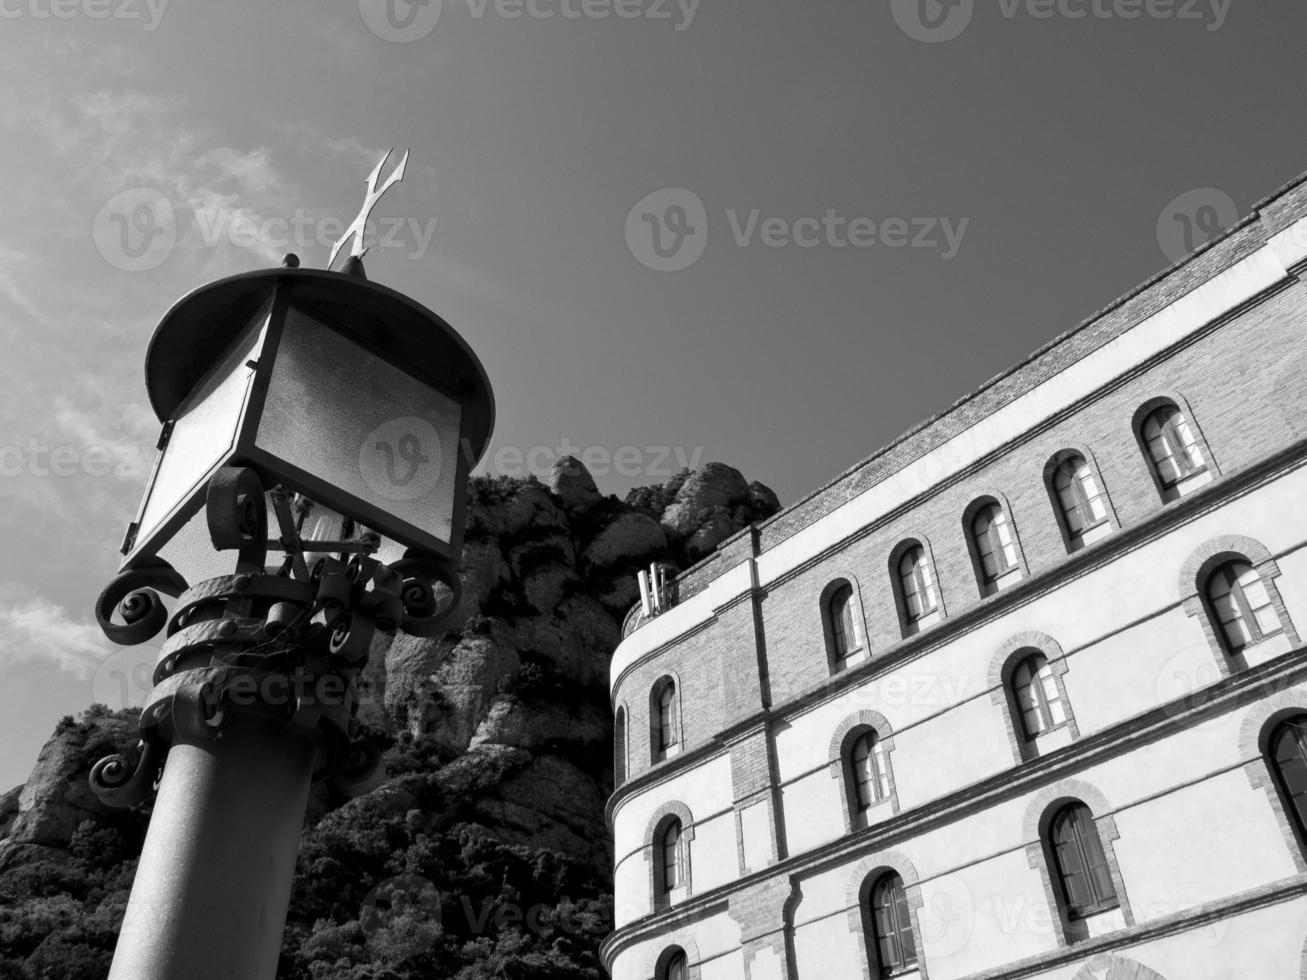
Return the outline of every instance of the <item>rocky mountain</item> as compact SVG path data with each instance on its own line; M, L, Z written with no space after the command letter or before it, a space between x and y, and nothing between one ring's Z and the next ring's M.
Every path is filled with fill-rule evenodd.
M447 633L432 640L400 635L368 664L364 721L387 742L387 782L369 795L348 802L317 791L306 822L279 977L319 980L406 980L411 977L600 978L597 948L611 927L611 844L602 811L613 784L607 670L624 618L638 597L635 573L656 559L686 569L738 530L777 511L775 494L717 462L618 498L602 495L580 462L564 457L544 484L534 479L476 478L471 483L462 570L464 597ZM148 805L129 811L106 810L86 788L90 765L135 739L136 714L92 706L79 720L62 720L25 784L0 799L0 979L98 980L105 977L148 817Z

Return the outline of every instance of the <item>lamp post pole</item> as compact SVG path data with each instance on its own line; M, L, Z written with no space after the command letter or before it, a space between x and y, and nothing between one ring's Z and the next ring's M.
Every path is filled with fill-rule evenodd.
M400 573L361 553L348 562L326 557L303 577L263 572L267 525L262 487L252 470L224 469L212 479L206 506L215 544L240 546L236 574L209 580L182 593L169 620L153 687L141 716L141 747L135 758L111 756L96 763L90 785L107 804L128 805L144 800L158 779L153 811L110 973L110 980L268 980L275 977L305 811L315 772L351 796L368 790L377 778L381 751L363 736L355 719L357 678L379 624L393 630L403 614ZM162 606L138 573L126 572L101 596L102 616L117 606L127 624L109 627L120 641L145 634ZM305 545L293 533L282 538L293 569Z
M289 733L275 723L242 718L216 739L181 740L170 748L109 980L208 980L275 977L305 808L311 783L313 748L309 739Z
M131 806L157 795L111 969L110 980L272 980L276 973L310 786L320 779L348 797L366 792L380 781L381 750L358 721L358 680L378 634L438 635L456 604L467 475L488 444L494 417L493 393L480 361L449 324L407 297L367 280L362 265L366 219L382 194L402 177L409 155L381 182L388 154L369 177L365 207L332 253L331 265L347 239L355 240L342 272L303 270L291 255L281 269L255 271L207 285L183 298L159 323L146 359L147 389L163 428L157 460L138 515L125 536L121 569L97 601L97 621L113 642L135 645L165 631L133 750L100 760L90 772L91 789L110 806ZM213 574L209 546L234 555L232 571L191 585L164 555L178 545ZM346 539L345 527L366 527L370 533L346 540L301 537L303 516L325 509L327 534ZM168 610L160 594L177 599Z

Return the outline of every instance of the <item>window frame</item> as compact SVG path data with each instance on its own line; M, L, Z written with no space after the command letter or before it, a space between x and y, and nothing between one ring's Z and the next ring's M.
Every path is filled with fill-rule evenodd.
M1028 743L1059 729L1066 727L1069 723L1066 701L1053 662L1040 650L1030 650L1014 665L1010 684L1016 713L1022 736ZM1034 692L1034 707L1043 726L1037 731L1032 731L1026 719L1026 711L1021 695L1022 686ZM1054 719L1053 704L1058 706L1062 717L1060 721ZM1050 699L1046 689L1051 682L1057 695ZM1021 680L1022 670L1029 674L1024 686ZM1038 667L1032 670L1029 665L1037 660L1041 662Z
M614 718L614 787L619 787L626 782L630 772L629 733L629 712L624 704L619 704Z
M1099 914L1120 908L1121 904L1112 866L1092 811L1084 802L1077 800L1064 803L1052 816L1049 823L1047 844L1052 862L1050 869L1055 872L1063 912L1070 921L1084 920ZM1091 900L1083 905L1073 897L1070 882L1074 872L1062 861L1063 843L1059 836L1059 829L1065 823L1070 829L1069 850L1073 850ZM1095 878L1098 871L1111 889L1111 895L1102 894L1102 882Z
M1301 712L1284 718L1271 729L1265 753L1283 809L1297 837L1300 849L1307 846L1307 712ZM1290 735L1290 730L1295 728L1299 760L1304 772L1305 787L1301 794L1295 794L1289 784L1280 760L1279 742Z
M875 963L870 965L880 978L896 977L919 970L919 953L906 886L902 877L896 870L886 870L877 876L868 889L865 910L865 924L868 953L874 951ZM894 962L886 962L886 946L893 950ZM904 955L905 944L910 951Z
M1113 504L1101 471L1093 454L1086 446L1070 445L1051 456L1044 467L1044 482L1052 510L1066 549L1069 554L1083 549L1120 526ZM1070 470L1069 488L1076 500L1076 506L1091 516L1095 502L1102 507L1103 516L1077 530L1072 528L1070 513L1058 484L1061 474ZM1089 496L1077 474L1082 466L1088 479L1093 481L1098 491L1096 496Z
M689 808L679 801L671 801L660 806L651 816L645 829L644 846L647 857L648 883L651 905L653 911L661 911L693 895L693 865L692 844L695 838L694 818ZM667 878L667 838L674 827L679 829L679 850L676 857L677 880L669 886Z
M855 833L872 825L872 815L877 814L877 821L900 813L893 767L894 729L885 716L871 709L863 709L843 719L833 730L828 750L828 774L835 783L846 833ZM879 753L874 759L879 765L877 776L878 799L867 809L861 808L853 762L856 745L860 738L867 732L874 734ZM886 812L883 817L878 813L883 807Z
M987 493L976 497L965 509L962 516L962 527L981 598L986 598L1030 576L1012 509L1006 497L998 493ZM993 555L1002 556L1004 564L991 576L985 559ZM987 522L984 532L977 530L982 519ZM1010 540L1005 545L1001 537L1005 532ZM1010 548L1011 554L1010 561L1007 553ZM990 548L987 555L986 546Z
M827 667L831 676L841 673L871 656L859 582L853 574L841 573L831 578L823 588L819 598L819 608ZM848 594L843 606L844 614L841 628L837 629L834 605L847 588ZM841 634L849 643L842 653L837 640Z
M864 727L858 730L849 747L849 768L851 777L850 796L856 811L860 816L868 813L878 805L889 800L892 795L889 771L889 761L881 738L874 728ZM862 778L865 767L866 779Z
M667 899L678 889L684 886L687 878L686 868L684 828L679 818L673 817L666 822L657 841L661 868L660 885L663 898ZM674 833L675 839L668 843Z
M831 629L831 656L838 662L846 662L851 655L860 649L853 614L853 604L854 592L851 583L845 582L833 590L827 601L827 614Z
M679 676L672 672L664 672L654 683L649 692L649 740L651 765L656 765L679 754L683 749L683 719L681 707L681 689ZM665 706L664 696L670 689L670 697Z
M1236 656L1265 641L1285 634L1286 630L1268 583L1251 560L1242 556L1233 556L1214 568L1207 574L1203 587L1202 597L1212 621L1212 627L1227 655ZM1237 621L1243 625L1250 638L1237 646L1230 637L1226 619L1222 620L1213 591L1213 584L1220 578L1237 614ZM1253 574L1266 596L1266 603L1255 608L1247 596L1246 588L1242 580L1249 573ZM1256 614L1260 610L1269 609L1278 624L1274 631L1264 632ZM1232 570L1241 565L1247 571L1235 576Z
M1147 471L1163 503L1169 503L1185 496L1219 476L1220 469L1193 411L1185 398L1176 392L1163 392L1141 404L1136 410L1132 422L1132 430ZM1202 464L1194 469L1178 475L1173 482L1164 477L1147 433L1150 421L1161 412L1176 411L1193 438L1192 446L1201 458ZM1162 435L1166 435L1166 426L1164 422ZM1173 434L1172 438L1184 439Z

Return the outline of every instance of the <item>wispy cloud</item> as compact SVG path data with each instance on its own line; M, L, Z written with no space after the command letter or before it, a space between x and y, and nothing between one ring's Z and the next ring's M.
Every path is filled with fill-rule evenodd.
M38 661L53 665L79 678L89 678L111 650L96 624L72 618L65 608L42 596L30 594L17 583L0 583L0 634L4 639L0 647L0 664L9 667L21 662Z
M36 305L30 298L22 280L32 267L32 261L29 255L0 239L0 297L34 320L40 318L39 310ZM8 335L7 330L1 338Z

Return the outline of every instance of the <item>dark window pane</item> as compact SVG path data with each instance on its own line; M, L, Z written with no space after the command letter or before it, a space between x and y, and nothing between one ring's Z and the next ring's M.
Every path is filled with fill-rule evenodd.
M1307 835L1307 716L1299 716L1284 724L1280 729L1273 742L1273 751L1275 763L1284 793L1301 832Z
M853 623L852 596L852 587L846 584L838 588L832 596L829 605L829 614L835 658L842 659L856 647L856 636Z
M871 894L871 922L874 935L874 946L877 952L879 975L883 977L903 972L916 964L915 944L905 890L901 878L895 874L887 874L876 883Z

